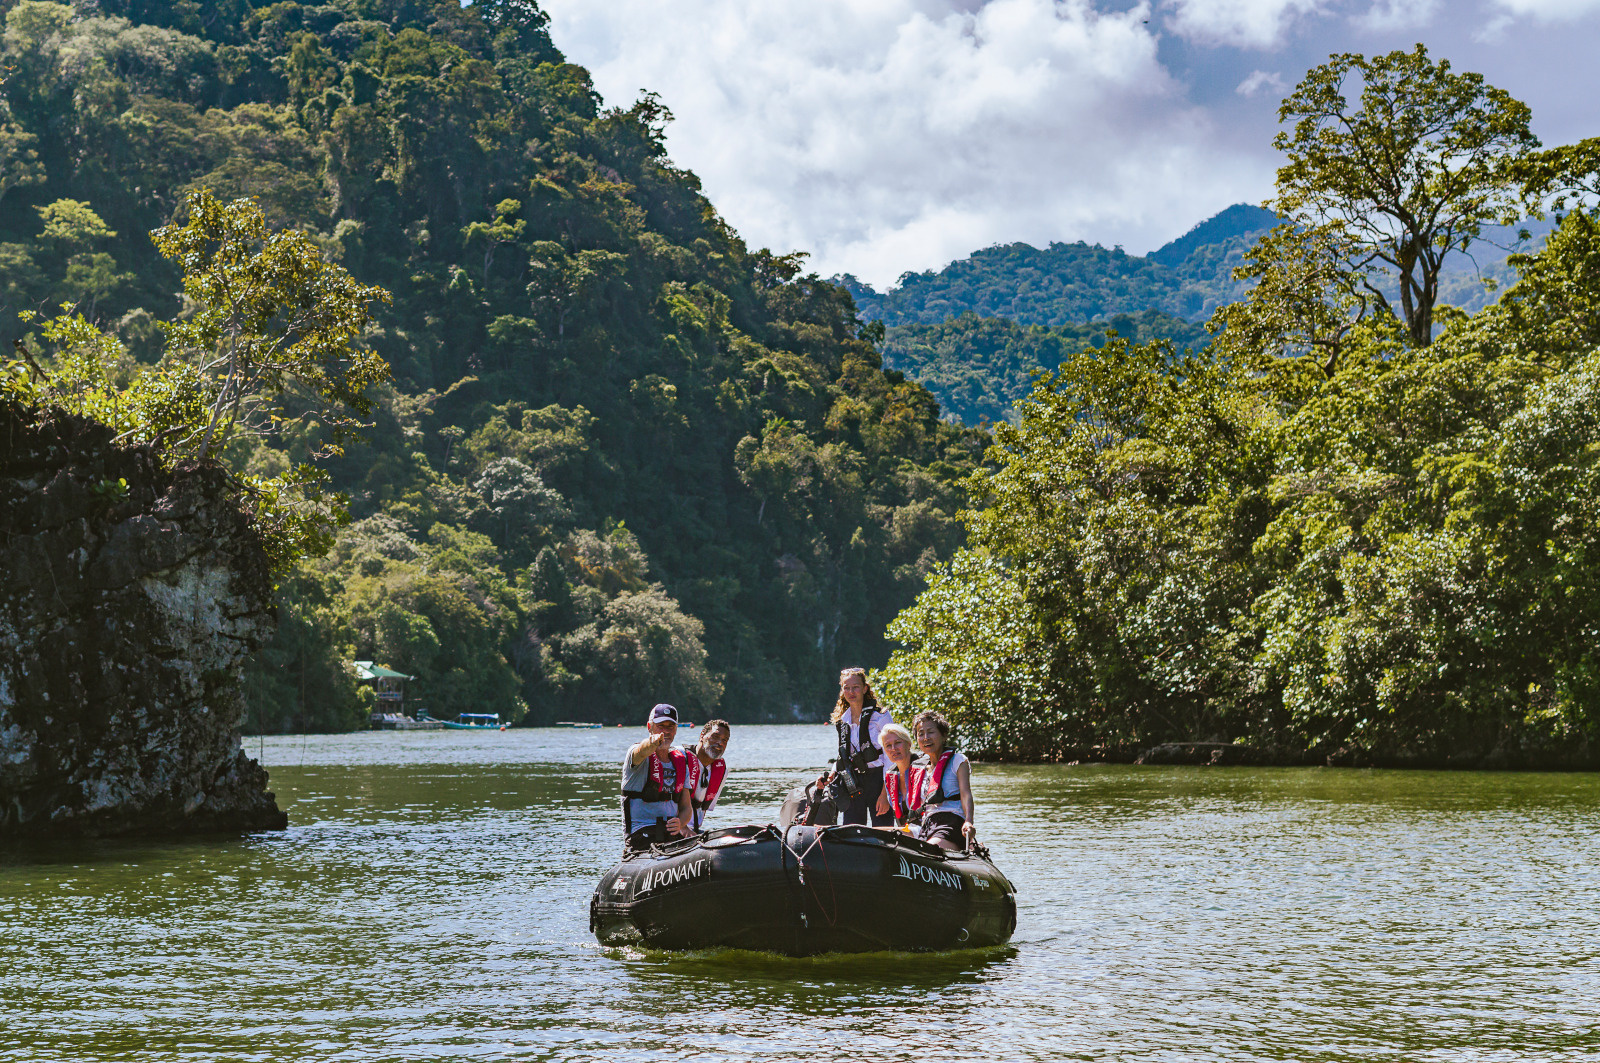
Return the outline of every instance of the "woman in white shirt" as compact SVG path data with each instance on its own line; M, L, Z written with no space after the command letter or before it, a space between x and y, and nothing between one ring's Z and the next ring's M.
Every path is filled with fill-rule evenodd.
M893 821L883 787L884 760L880 737L883 726L892 720L890 713L878 706L862 668L847 668L840 673L840 696L830 720L839 733L839 765L848 765L860 790L843 810L842 823L891 826Z
M948 849L968 849L976 838L969 762L963 754L948 747L949 723L940 713L925 710L913 720L912 732L921 751L928 758L928 767L912 774L912 805L922 812L922 827L918 836Z

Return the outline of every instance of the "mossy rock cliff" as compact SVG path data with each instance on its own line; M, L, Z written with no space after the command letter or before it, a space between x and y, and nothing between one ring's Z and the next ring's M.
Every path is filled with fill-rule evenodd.
M212 465L162 466L152 448L119 446L106 426L52 409L0 402L0 837L181 833L281 829L285 824L261 766L241 749L241 663L273 630L272 581L267 558L226 472Z

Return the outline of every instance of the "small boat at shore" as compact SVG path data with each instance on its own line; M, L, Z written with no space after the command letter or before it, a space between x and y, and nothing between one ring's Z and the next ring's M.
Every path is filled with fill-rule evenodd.
M594 722L570 721L557 721L553 726L564 728L589 729L598 729L606 726L602 723Z
M901 832L858 826L810 826L734 826L628 855L601 879L590 901L590 927L602 944L670 949L739 948L801 956L827 952L920 951L978 948L1005 944L1016 927L1015 888L979 845L971 852L949 851Z
M502 722L498 713L479 714L469 713L462 713L453 721L442 721L444 727L448 729L461 730L505 730L508 725Z
M392 713L382 714L373 713L371 720L373 729L380 730L410 731L423 730L440 730L446 726L444 722L425 717L414 718L410 716Z

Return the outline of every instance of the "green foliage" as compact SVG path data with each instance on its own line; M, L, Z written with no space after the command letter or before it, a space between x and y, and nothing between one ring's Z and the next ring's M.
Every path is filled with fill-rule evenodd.
M1552 207L1557 211L1592 202L1600 193L1600 137L1590 137L1576 143L1525 155L1514 163L1514 171L1522 180L1525 193L1533 197L1552 197Z
M1086 325L1026 326L1005 318L980 318L969 312L935 325L897 325L887 330L883 356L888 367L901 371L929 389L939 401L944 414L970 425L1010 419L1016 406L1031 392L1036 369L1053 370L1074 353L1103 346L1109 334L1140 343L1163 337L1180 347L1203 346L1208 338L1204 328L1152 309L1138 314L1122 314Z
M1593 699L1600 591L1587 574L1596 550L1594 460L1600 449L1595 387L1600 379L1600 223L1582 210L1567 216L1538 255L1511 258L1523 279L1477 316L1443 312L1444 335L1432 338L1440 266L1493 222L1510 223L1546 196L1581 195L1592 166L1586 149L1536 153L1526 108L1476 77L1431 64L1422 48L1373 59L1343 55L1312 71L1281 109L1296 124L1277 139L1287 156L1274 206L1290 220L1264 236L1237 274L1250 293L1212 318L1213 344L1181 359L1162 342L1075 355L1040 379L1017 424L996 429L995 468L969 482L982 507L968 515L971 545L893 626L903 643L881 679L890 698L941 699L978 749L1008 756L1063 756L1089 746L1130 747L1171 740L1241 740L1286 756L1372 763L1555 763L1592 758L1600 724ZM1341 95L1352 75L1364 85L1359 109ZM1386 285L1399 283L1398 313Z
M1196 270L1216 262L1243 240L1247 247L1250 240L1280 223L1282 219L1264 208L1242 203L1233 205L1197 224L1182 236L1147 255L1150 260L1175 268L1187 267Z
M292 389L307 398L306 411L333 429L333 439L342 439L357 422L346 410L365 415L371 408L366 389L389 378L387 363L357 343L371 319L369 305L389 297L381 287L358 284L344 268L328 263L315 243L302 233L290 230L269 234L263 212L253 201L239 199L224 205L204 188L186 198L187 222L158 229L151 235L162 254L183 266L183 289L194 311L165 326L171 349L197 366L205 387L205 422L169 444L180 454L204 461L223 447L236 428L264 432L280 418L283 398Z
M604 534L586 530L550 537L516 585L497 574L504 561L489 537L440 523L420 538L392 518L378 515L351 526L326 558L306 566L301 576L335 589L327 630L349 629L350 654L399 664L412 675L410 706L444 718L490 705L515 722L534 705L532 719L544 723L571 715L616 718L633 715L641 699L665 697L696 715L711 712L721 699L721 685L707 667L702 625L648 578L649 563L634 536L621 525Z
M863 316L891 326L932 324L969 312L985 318L1005 317L1026 325L1065 326L1151 310L1191 321L1203 319L1217 307L1240 297L1246 289L1231 274L1258 234L1274 224L1268 213L1245 207L1220 228L1204 223L1196 234L1209 242L1195 243L1185 237L1145 258L1087 243L1053 243L1042 249L1019 243L985 248L936 272L906 273L891 292L879 293L850 277L840 278L858 300Z
M1362 275L1349 269L1348 263L1360 250L1337 226L1300 227L1286 224L1270 230L1246 256L1247 264L1238 270L1240 278L1256 282L1245 299L1219 309L1207 328L1220 335L1219 344L1231 356L1269 373L1279 373L1291 365L1296 372L1313 363L1321 367L1324 375L1332 377L1350 333L1368 321L1376 301Z
M1513 224L1538 207L1525 193L1520 164L1539 144L1530 130L1529 108L1473 73L1454 74L1448 61L1433 63L1420 43L1413 52L1396 51L1369 60L1358 54L1342 54L1313 69L1280 106L1280 121L1293 126L1279 133L1273 145L1287 157L1277 176L1277 194L1270 206L1295 225L1333 230L1347 267L1378 303L1404 323L1415 346L1431 343L1440 271L1447 255L1468 249L1486 223ZM1349 81L1360 81L1359 108L1344 95Z
M1518 260L1524 278L1482 314L1457 320L1426 349L1391 331L1351 328L1334 364L1313 353L1233 359L1224 343L1179 360L1161 347L1111 344L1095 359L1079 355L1043 379L1017 425L996 430L998 469L973 478L986 505L970 517L972 552L960 554L892 629L907 648L894 655L883 679L889 697L950 709L975 748L1007 756L1059 756L1090 745L1135 746L1165 740L1243 740L1267 749L1363 762L1549 762L1587 755L1600 731L1594 706L1600 585L1596 585L1596 455L1600 453L1600 221L1570 214L1539 255Z
M895 291L879 293L848 276L840 280L855 296L868 328L886 329L882 341L886 366L907 375L933 392L946 416L967 424L981 425L1014 417L1015 406L1030 392L1035 369L1053 369L1072 352L1104 344L1108 329L1137 342L1166 337L1181 347L1204 345L1206 330L1192 321L1245 294L1254 277L1234 277L1255 239L1278 220L1268 211L1241 204L1228 208L1145 258L1086 244L1052 244L1043 251L1024 244L990 247L939 271L904 275Z
M345 410L369 411L366 388L387 378L388 365L371 353L352 346L370 320L366 304L387 297L381 289L356 284L343 269L327 263L314 243L298 232L269 235L259 206L243 199L224 206L204 190L190 195L188 223L157 230L152 237L165 254L182 262L190 312L179 321L160 323L170 343L159 365L138 365L123 344L68 307L39 326L50 368L33 365L41 390L54 404L117 428L120 439L160 445L166 462L220 458L236 430L249 437L282 434L289 426L283 405L291 396L303 419L315 418L341 438L357 423ZM275 570L282 574L302 555L325 551L333 529L347 519L342 498L324 493L327 473L303 463L266 477L243 474L239 482ZM85 203L60 199L42 210L46 239L76 247L114 235Z
M278 627L272 644L246 662L245 687L248 693L248 714L242 726L247 733L342 732L365 726L369 710L362 701L355 677L347 662L354 659L354 633L339 607L338 582L304 563L279 582Z
M872 679L880 694L899 706L936 706L955 713L965 746L988 753L1027 757L1050 756L1084 729L1076 706L1053 703L1059 684L1053 681L1052 630L1036 612L1012 569L981 550L962 551L931 575L928 589L890 625L889 636L908 648L896 652L883 672Z
M44 179L44 172L34 148L37 138L14 123L8 102L0 101L0 201L9 191L39 183Z
M544 12L526 0L462 4L377 0L332 4L98 0L70 6L27 1L6 6L0 149L20 161L0 205L0 296L12 311L73 301L85 332L46 340L43 326L0 316L0 341L25 336L54 367L83 352L76 399L128 427L148 424L182 452L221 455L274 514L287 595L314 573L327 605L285 607L285 633L263 660L294 661L295 686L264 684L262 726L337 726L346 681L308 657L311 640L420 676L409 691L440 716L463 707L552 718L629 719L671 690L686 706L753 719L811 717L825 710L838 667L884 660L883 627L961 541L959 480L979 464L986 437L942 422L927 391L881 368L876 330L862 329L847 291L804 273L801 258L748 249L663 151L667 110L648 92L629 107L604 107L588 75L550 45ZM804 483L774 498L747 484L736 452L774 420L787 423ZM87 205L107 230L83 247L46 237L39 209L66 200ZM355 522L325 559L293 566L333 532L341 493ZM339 442L340 413L371 421L365 440ZM297 284L319 292L319 310L280 296ZM320 487L296 470L319 458L332 480ZM254 198L271 224L236 213L239 198Z
M43 239L71 250L83 250L116 235L86 203L63 198L36 210L44 222Z

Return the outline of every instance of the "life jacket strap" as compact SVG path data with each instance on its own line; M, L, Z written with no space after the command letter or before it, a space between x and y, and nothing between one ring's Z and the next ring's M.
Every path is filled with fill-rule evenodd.
M932 768L937 787L932 794L923 794L930 769L912 769L913 779L909 797L911 808L915 809L942 804L959 796L959 791L955 794L948 793L942 788L946 769L956 751L946 749L936 766Z
M622 795L626 798L631 797L650 802L665 800L678 794L683 790L688 772L685 754L679 750L668 750L674 767L674 782L669 790L665 783L665 769L657 754L651 754L647 780L642 788L633 791L623 790Z

